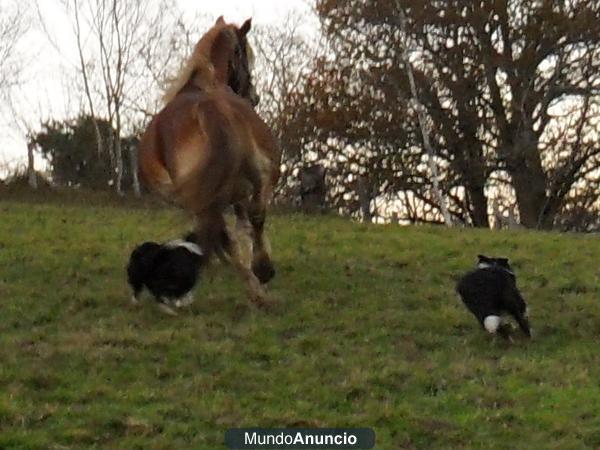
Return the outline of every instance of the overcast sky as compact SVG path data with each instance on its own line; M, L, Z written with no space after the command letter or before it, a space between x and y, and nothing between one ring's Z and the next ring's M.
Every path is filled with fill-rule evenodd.
M77 54L71 26L54 0L37 0L42 14L60 51L59 53L48 40L45 34L34 26L23 40L21 50L24 56L29 62L29 68L26 73L26 83L22 93L17 100L19 115L30 122L34 122L51 117L61 118L69 114L69 89L65 88L65 81L62 72L77 60ZM253 18L253 24L267 24L276 23L292 10L303 12L311 10L306 0L177 0L182 11L192 17L198 14L216 18L222 14L228 22L240 23L249 17ZM1 168L7 164L12 165L26 163L26 151L22 128L10 122L13 117L4 110L0 120L0 179L3 175ZM17 0L0 0L0 10L4 7ZM35 8L28 8L36 20Z

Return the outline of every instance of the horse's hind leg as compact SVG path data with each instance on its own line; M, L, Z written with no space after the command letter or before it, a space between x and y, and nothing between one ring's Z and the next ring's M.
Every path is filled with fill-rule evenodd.
M249 213L249 218L253 228L254 233L255 249L253 263L253 270L257 275L261 282L265 283L271 280L275 275L275 269L271 257L271 246L264 229L266 218L267 205L271 195L271 186L265 180L266 176L263 175L260 190L256 192L250 204Z
M222 212L215 211L203 218L198 218L198 232L203 250L210 254L216 251L216 247L220 244L224 234L227 236L229 253L231 262L236 270L240 275L245 285L251 300L255 303L262 306L266 303L266 295L259 281L252 270L252 241L249 233L247 229L249 226L238 222L236 230L229 230L227 226Z
M253 272L263 284L271 280L275 274L275 270L271 258L271 251L270 244L265 234L264 227L266 216L267 203L271 195L271 186L269 182L271 170L271 161L256 152L253 157L246 163L244 172L247 180L251 183L252 189L250 198L236 205L235 210L238 221L247 222L251 223L251 233L253 245L252 268Z
M246 222L251 226L250 233L252 237L252 270L262 284L266 283L274 277L275 271L270 255L271 251L270 244L264 231L264 227L266 215L266 201L263 201L264 196L260 193L255 195L251 202L245 205L240 204L236 205L235 210L238 222Z
M253 241L251 235L251 225L246 221L237 219L235 232L229 232L230 242L231 259L236 270L240 273L246 285L249 294L252 301L261 306L263 306L267 303L266 294L258 278L253 270Z

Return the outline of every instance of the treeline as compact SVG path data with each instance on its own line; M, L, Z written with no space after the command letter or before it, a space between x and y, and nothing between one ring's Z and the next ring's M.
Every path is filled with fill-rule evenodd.
M262 100L258 108L280 141L284 155L281 183L276 191L276 202L294 204L309 200L318 207L365 220L393 220L402 223L439 223L480 227L520 226L529 228L588 231L600 229L600 3L594 0L551 1L503 0L462 1L458 0L315 0L315 16L291 14L271 26L255 26L252 32L257 59L254 77ZM137 137L153 113L159 109L163 85L214 18L192 22L177 14L173 1L131 2L126 9L111 1L73 2L59 1L72 25L80 59L74 78L82 94L80 112L69 120L51 120L28 132L31 149L44 155L50 164L54 182L140 193L135 159Z
M316 8L329 50L317 59L302 88L290 94L283 139L288 161L316 161L328 167L329 202L344 213L365 216L388 215L410 223L444 221L481 227L513 224L536 229L598 229L600 225L600 3L594 0L546 1L373 0L368 2L317 0Z

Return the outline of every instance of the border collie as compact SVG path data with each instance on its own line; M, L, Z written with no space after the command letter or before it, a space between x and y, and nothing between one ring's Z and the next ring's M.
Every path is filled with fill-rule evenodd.
M528 316L528 308L516 285L516 278L507 258L492 258L482 255L478 255L479 260L475 269L462 277L457 284L456 289L466 307L473 313L486 331L493 334L497 333L506 339L510 339L510 327L502 315L509 315L514 318L525 335L531 338Z
M194 301L192 290L198 281L200 269L204 261L203 253L198 245L194 241L195 235L191 232L183 239L179 239L160 244L155 242L146 242L136 247L131 254L127 269L128 282L133 292L132 302L137 305L142 289L147 288L154 297L162 311L171 315L177 314L170 306L180 307L190 305Z

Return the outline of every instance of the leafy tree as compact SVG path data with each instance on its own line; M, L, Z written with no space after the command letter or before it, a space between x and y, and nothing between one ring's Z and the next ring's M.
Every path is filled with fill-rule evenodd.
M413 213L425 220L439 220L439 204L432 193L431 176L412 105L403 52L408 49L419 100L425 107L429 134L433 142L437 165L443 170L439 185L450 202L449 209L456 218L477 226L488 226L488 189L503 181L513 188L509 199L517 202L521 224L531 228L550 228L583 179L599 167L597 106L600 100L600 3L594 0L551 1L499 0L402 0L343 1L317 0L317 10L335 57L319 61L305 91L297 94L308 99L296 113L302 136L316 136L317 143L300 140L301 150L343 159L338 171L346 187L360 172L371 181L373 197L404 198L402 209L407 220ZM556 133L572 117L578 118L570 133ZM567 116L561 113L574 107L576 111Z
M53 182L65 186L81 186L94 189L107 189L116 182L117 174L111 166L110 160L98 152L96 144L96 124L105 143L115 138L115 130L111 127L109 122L88 116L82 116L75 119L61 122L55 121L48 122L42 125L42 129L31 138L30 145L36 146L42 154L50 163ZM132 138L121 139L121 145L127 149L137 144L137 140ZM131 175L126 169L130 166L125 166L125 175L131 180Z

